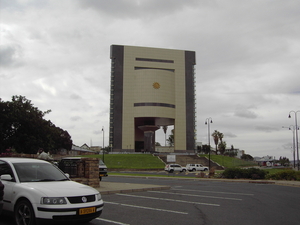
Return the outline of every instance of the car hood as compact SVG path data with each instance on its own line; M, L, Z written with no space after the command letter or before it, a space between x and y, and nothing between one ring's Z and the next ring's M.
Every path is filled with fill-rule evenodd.
M90 195L99 193L98 192L98 191L91 187L72 181L57 181L53 182L39 182L23 183L23 185L27 187L29 189L34 189L44 195L49 197L53 196L57 197L64 196Z

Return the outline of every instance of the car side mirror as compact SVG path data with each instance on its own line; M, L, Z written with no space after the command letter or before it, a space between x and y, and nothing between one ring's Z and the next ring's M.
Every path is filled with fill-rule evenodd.
M5 175L1 175L0 179L3 180L9 181L13 180L12 176L9 174L3 174Z
M70 175L67 173L65 173L65 176L67 176L67 178L70 178Z

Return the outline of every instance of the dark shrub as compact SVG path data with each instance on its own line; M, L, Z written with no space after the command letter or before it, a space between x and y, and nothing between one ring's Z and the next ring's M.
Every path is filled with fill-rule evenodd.
M248 168L250 169L246 169L247 173L247 178L252 179L265 179L266 176L268 172L267 171L256 168Z
M267 175L266 179L279 180L293 180L300 181L300 171L288 170L285 170L278 172L274 174Z
M256 168L240 169L242 168L227 168L222 174L222 175L224 178L233 179L237 179L241 178L248 179L265 179L265 177L267 173L265 170L263 170Z
M225 178L232 179L241 178L242 172L243 171L239 168L227 168L222 174L223 177Z

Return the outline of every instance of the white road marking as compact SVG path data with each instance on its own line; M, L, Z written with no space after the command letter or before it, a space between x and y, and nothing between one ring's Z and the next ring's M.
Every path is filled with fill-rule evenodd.
M173 189L173 188L170 190L178 190L185 191L198 192L211 193L224 194L239 195L253 196L255 194L242 193L226 192L222 192L206 191L198 190L182 189L175 189L177 188Z
M197 202L187 201L171 199L163 198L150 197L146 196L141 196L125 194L116 193L116 195L126 196L130 197L143 198L149 199L160 200L170 201L183 203L194 204L210 206L221 206L218 204L205 203Z
M105 204L112 204L124 206L137 208L151 210L166 212L181 214L184 214L185 215L189 213L183 212L182 212L170 210L155 208L141 206L133 205L125 204L121 203L109 202L105 201Z
M240 201L243 199L233 198L219 197L213 196L197 195L188 194L174 193L169 192L155 191L149 191L147 192L156 193L160 193L165 194L176 195L187 196L196 197L211 198L217 199L230 200L235 200Z
M115 221L105 219L101 218L96 218L96 220L104 221L107 222L120 225L131 225L129 224L123 223Z

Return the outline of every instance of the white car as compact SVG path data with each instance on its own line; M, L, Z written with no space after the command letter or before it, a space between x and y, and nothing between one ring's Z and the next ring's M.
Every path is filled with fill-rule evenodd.
M72 222L86 222L100 216L102 212L104 203L99 192L93 188L70 180L68 176L51 163L43 160L24 158L0 158L0 178L4 186L3 207L3 211L12 212L17 225L33 225L42 221L61 222L68 224Z
M177 172L175 171L180 172L185 172L186 170L186 168L181 166L182 165L176 164L167 164L165 167L165 171L170 172L168 173Z
M186 167L187 170L191 172L192 171L208 171L209 168L205 166L204 166L201 164L187 164Z

